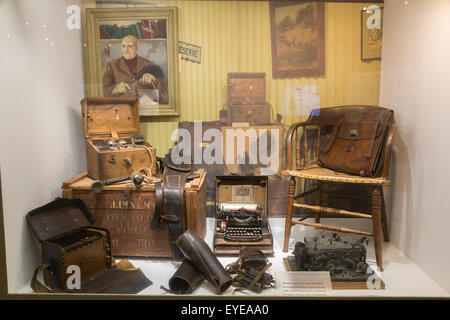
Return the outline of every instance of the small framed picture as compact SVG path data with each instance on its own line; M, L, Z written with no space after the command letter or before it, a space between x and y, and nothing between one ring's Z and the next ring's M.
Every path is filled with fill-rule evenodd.
M383 17L383 13L384 9L377 6L371 6L361 11L361 60L365 61L376 60L381 60L382 44L382 35Z

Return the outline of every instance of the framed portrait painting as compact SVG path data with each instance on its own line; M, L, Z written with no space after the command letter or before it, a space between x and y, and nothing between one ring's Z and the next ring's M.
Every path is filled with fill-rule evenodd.
M325 48L324 25L324 2L297 2L271 1L270 6L271 32L272 50L272 67L273 78L278 79L285 78L318 77L325 75Z
M87 95L95 97L136 97L139 101L139 115L144 116L179 116L178 105L178 59L177 7L165 7L163 8L128 8L86 9L87 40L85 44L86 82Z

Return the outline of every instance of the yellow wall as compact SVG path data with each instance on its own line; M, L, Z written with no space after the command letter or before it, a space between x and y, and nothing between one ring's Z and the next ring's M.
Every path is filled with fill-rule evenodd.
M267 101L271 103L275 113L283 113L283 97L288 86L311 84L317 85L321 107L348 104L379 104L380 61L362 62L360 58L360 50L361 9L368 4L325 3L325 46L326 54L325 77L272 80L272 64L269 1L147 1L153 4L161 4L178 7L179 41L201 46L202 50L201 64L181 60L179 103L181 114L180 118L141 118L140 130L157 150L158 155L164 155L172 145L170 135L177 127L178 121L188 121L199 120L210 121L219 119L219 111L226 102L226 85L228 72L265 72L267 79ZM288 125L300 119L296 114L285 115L283 122Z

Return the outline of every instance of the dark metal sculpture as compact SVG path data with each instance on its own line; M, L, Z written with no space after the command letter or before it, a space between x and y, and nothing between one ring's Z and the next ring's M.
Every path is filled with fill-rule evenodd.
M289 257L288 260L293 271L330 271L331 281L366 281L369 275L368 271L369 266L366 262L366 249L365 244L368 241L363 237L356 241L348 239L342 238L334 232L331 236L323 235L309 238L305 238L304 242L297 242L294 251L294 257Z

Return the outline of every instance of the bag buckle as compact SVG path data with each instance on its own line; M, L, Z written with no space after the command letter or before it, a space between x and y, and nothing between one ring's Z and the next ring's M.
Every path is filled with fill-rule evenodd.
M358 134L358 130L357 129L354 129L350 130L350 136L353 137L357 136Z

